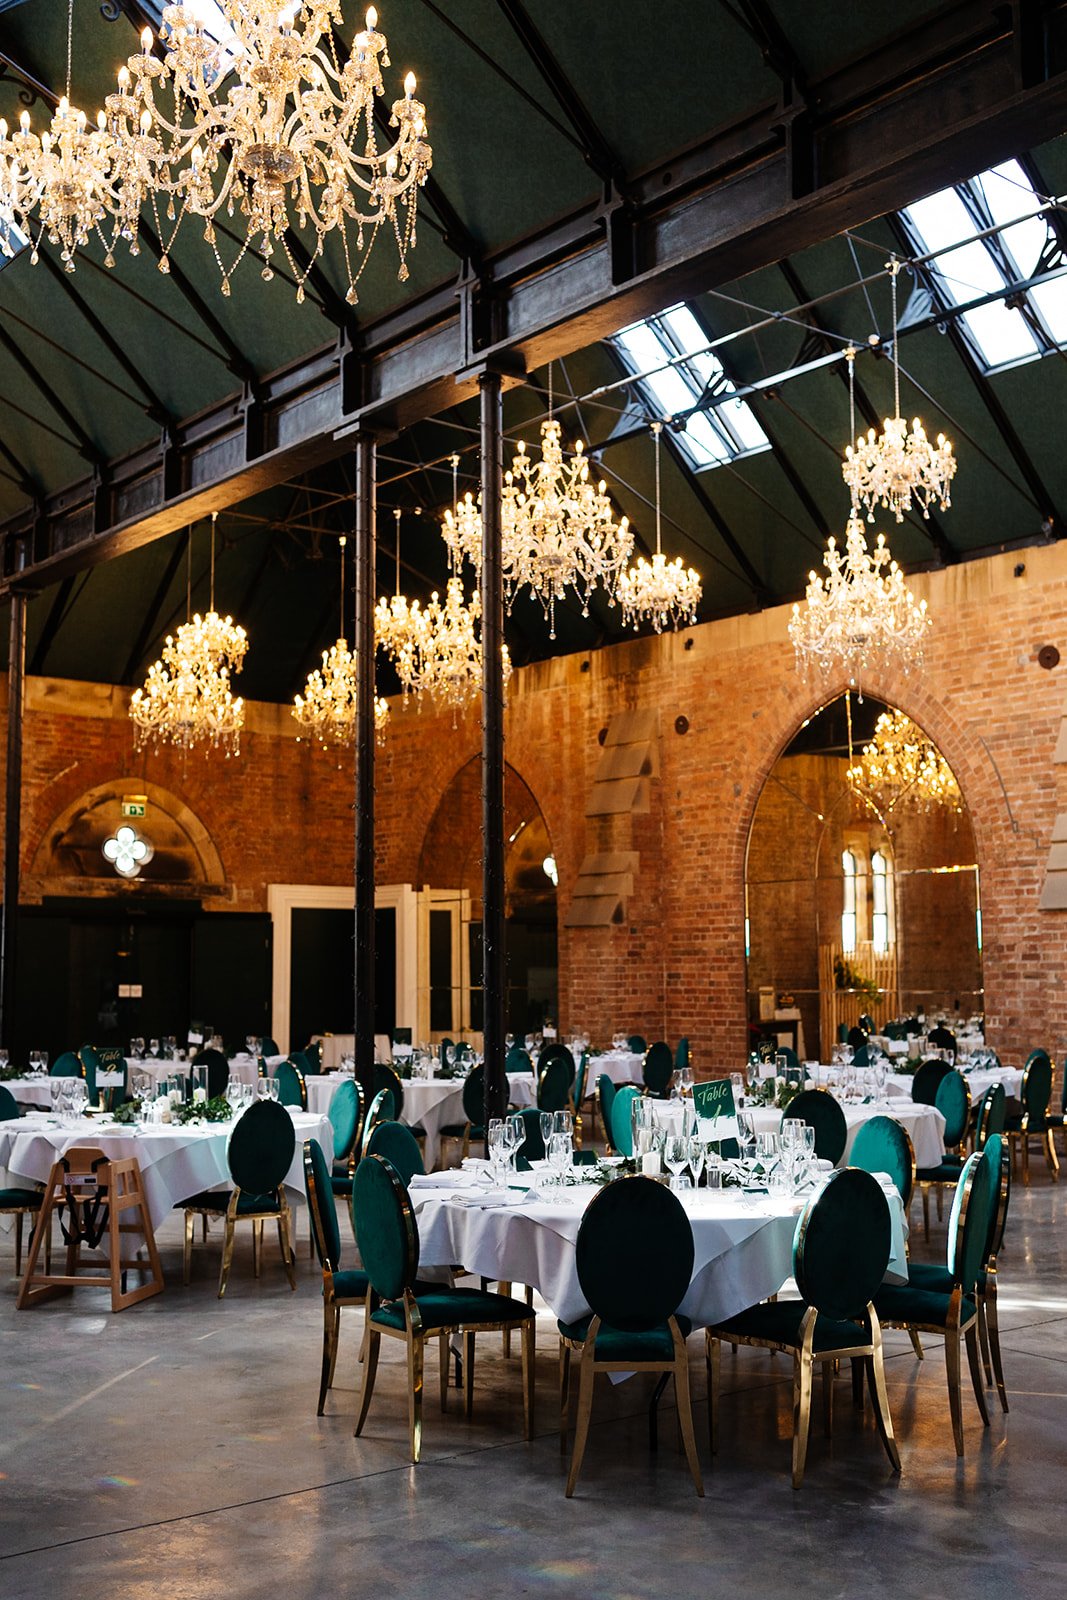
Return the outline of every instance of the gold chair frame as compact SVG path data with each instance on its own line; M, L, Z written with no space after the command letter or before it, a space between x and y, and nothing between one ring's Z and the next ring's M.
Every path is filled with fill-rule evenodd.
M296 1289L292 1243L291 1214L284 1188L281 1184L277 1191L279 1209L243 1213L239 1216L237 1210L242 1190L234 1188L223 1213L221 1208L202 1206L184 1208L183 1284L188 1286L191 1280L192 1253L196 1216L206 1219L224 1214L225 1230L219 1280L218 1299L224 1296L233 1259L237 1222L251 1222L252 1228L254 1278L259 1279L261 1269L263 1225L267 1220L276 1222L282 1259L291 1290Z
M1029 1112L1024 1109L1022 1116L1022 1128L1015 1130L1005 1129L1005 1136L1008 1141L1014 1172L1015 1164L1016 1140L1021 1151L1022 1176L1024 1185L1029 1186L1029 1145L1031 1137L1038 1138L1044 1146L1046 1162L1054 1182L1059 1180L1059 1159L1055 1148L1053 1118L1051 1113L1052 1091L1050 1086L1049 1103L1045 1109L1046 1129L1032 1132L1028 1126ZM1025 1069L1020 1090L1020 1098L1025 1108L1027 1082L1031 1068L1029 1064Z
M310 1204L309 1208L313 1248L317 1247L322 1264L324 1325L321 1376L316 1415L323 1416L327 1393L333 1385L338 1347L341 1313L344 1308L362 1306L366 1312L359 1359L363 1361L367 1327L372 1299L369 1291L365 1296L349 1297L338 1296L335 1291L333 1270L329 1265L317 1186L313 1170L307 1155L308 1144L305 1140L304 1149L304 1168Z

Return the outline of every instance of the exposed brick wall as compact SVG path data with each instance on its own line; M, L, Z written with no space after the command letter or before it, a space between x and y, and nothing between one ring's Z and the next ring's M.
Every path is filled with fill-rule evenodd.
M640 865L624 925L602 930L560 930L561 1026L584 1023L599 1040L620 1026L671 1039L688 1034L699 1071L722 1071L736 1064L745 1049L744 872L750 825L767 775L804 718L845 685L810 686L794 671L784 608L659 639L641 639L595 653L583 673L581 656L540 664L514 674L507 718L507 762L530 788L545 818L559 870L561 909L565 909L583 854L607 847L639 851ZM1044 672L1035 659L1041 643L1065 644L1067 546L1028 550L1024 577L1014 579L1015 556L995 557L917 579L936 623L921 675L872 674L868 691L908 712L935 740L959 778L973 824L984 915L986 1007L990 1040L1013 1061L1039 1041L1059 1055L1067 1048L1067 913L1038 913L1037 903L1054 815L1067 807L1067 780L1051 762L1067 689L1063 671ZM29 691L23 845L26 872L54 820L87 789L122 776L144 776L177 796L208 830L227 878L219 909L263 909L269 882L347 882L352 866L351 771L294 740L285 708L254 707L239 760L166 755L134 758L122 692L34 680ZM424 716L398 705L377 777L378 872L381 883L416 882L428 829L444 788L479 749L478 717ZM647 815L587 822L583 813L598 755L597 732L619 710L649 707L661 711L660 766ZM678 714L688 717L688 733L673 731ZM46 887L27 878L27 894Z

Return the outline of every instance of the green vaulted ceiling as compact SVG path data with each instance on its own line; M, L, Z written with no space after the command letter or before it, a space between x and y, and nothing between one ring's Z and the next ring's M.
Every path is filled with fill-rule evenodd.
M779 100L782 50L799 80L822 80L950 8L913 1L849 6L847 27L825 27L825 9L790 0L564 4L564 0L384 0L379 9L393 59L386 90L395 93L410 65L428 109L435 164L405 285L384 237L360 286L356 331L415 296L456 281L470 262L540 234L603 194L607 180L618 187ZM188 418L338 338L324 302L345 285L328 250L322 284L299 306L282 272L267 284L249 259L223 299L209 248L187 222L172 253L176 271L161 275L150 243L105 272L101 252L82 252L72 276L21 253L0 270L0 521L22 514L32 494L53 494L110 460L155 443L167 421ZM663 544L702 572L705 618L744 611L798 595L829 534L843 529L848 504L838 465L850 424L844 364L839 361L765 387L748 402L772 448L699 472L671 433L663 453ZM1067 524L1067 456L1059 437L1067 380L1062 352L988 374L948 321L901 336L902 409L953 438L960 465L950 512L881 523L901 564L912 569L1062 534ZM343 457L221 513L215 595L248 629L252 642L240 686L247 697L288 700L338 629L338 534L351 527L352 470ZM890 330L888 281L856 282L881 270L891 250L908 253L898 217L876 218L735 282L711 284L689 302L710 339L777 319L718 350L730 384L755 384L816 360L849 337L860 346ZM187 533L184 529L41 592L31 605L28 660L33 673L135 683L186 608ZM396 507L401 510L401 585L422 596L447 578L437 521L452 498L450 452L460 453L460 491L477 486L477 405L467 401L382 445L379 461L379 588L393 588ZM551 381L567 437L586 437L613 496L647 548L654 536L651 407L606 341L556 362ZM66 6L55 0L0 6L0 113L13 125L26 102L38 131L50 114L45 94L64 90ZM155 8L127 0L77 0L74 11L73 102L94 112ZM621 616L597 598L587 619L576 604L561 608L554 642L536 604L520 600L507 626L518 663L621 638ZM505 396L506 459L518 437L536 441L550 374L541 369ZM891 366L881 349L858 359L859 425L892 411ZM1067 140L999 155L1025 158L1028 179L1043 196L1067 192ZM208 538L203 521L192 530L193 605L207 603ZM930 310L906 273L901 296L913 317ZM350 39L360 15L346 3L343 34ZM530 23L548 49L531 48ZM808 314L795 308L832 294Z

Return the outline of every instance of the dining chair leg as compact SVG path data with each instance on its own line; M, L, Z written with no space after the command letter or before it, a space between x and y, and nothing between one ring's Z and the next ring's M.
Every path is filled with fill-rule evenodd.
M254 1277L259 1280L261 1269L262 1237L263 1230L262 1221L257 1218L252 1221L253 1249L253 1259Z
M220 1299L224 1296L233 1257L235 1240L235 1224L233 1216L228 1213L225 1220L225 1233L222 1257L220 1268L220 1277L218 1295Z
M984 1378L986 1386L991 1386L993 1381L987 1325L984 1310L984 1297L979 1296L977 1302L978 1318L977 1327L979 1347Z
M697 1451L693 1424L686 1342L676 1324L673 1329L675 1352L674 1375L677 1414L685 1454L698 1496L704 1498L704 1491Z
M569 1429L569 1399L571 1350L569 1345L561 1339L559 1346L559 1440L561 1454L565 1454Z
M923 1219L924 1231L924 1238L928 1241L930 1236L929 1217L929 1189L924 1185L921 1192L922 1198Z
M463 1333L464 1399L464 1408L465 1416L470 1419L473 1413L473 1389L475 1346L475 1336L472 1330L464 1328Z
M984 1426L990 1426L990 1419L985 1396L985 1392L980 1365L976 1322L972 1322L965 1335L967 1353L972 1385Z
M594 1370L595 1330L599 1319L593 1318L593 1329L587 1337L580 1360L579 1389L575 1436L565 1494L567 1498L572 1497L579 1473L587 1441L592 1407Z
M318 1417L323 1415L327 1392L331 1386L335 1360L338 1331L336 1308L328 1301L324 1300L324 1319L322 1365L317 1411Z
M440 1334L439 1343L439 1390L440 1408L443 1414L447 1409L447 1397L450 1362L450 1335L447 1329Z
M962 1421L960 1355L960 1340L958 1327L948 1326L945 1333L945 1355L951 1419L954 1442L957 1456L962 1457L964 1453L964 1441Z
M908 1331L912 1348L918 1360L924 1360L924 1350L918 1330L914 1328L909 1328Z
M188 1286L191 1280L191 1264L195 1225L195 1213L187 1210L184 1215L183 1278L183 1285Z
M502 1330L502 1349L504 1360L510 1359L511 1351L511 1325L507 1324ZM497 1292L510 1298L512 1289L512 1284L510 1280L499 1280L497 1284Z
M354 1436L360 1436L365 1421L374 1387L381 1339L380 1333L372 1326L368 1326L365 1336L365 1355L363 1381L360 1408L354 1431Z
M835 1363L831 1361L821 1362L821 1387L824 1436L828 1439L833 1438L833 1384Z
M721 1343L719 1339L706 1336L707 1398L709 1447L713 1457L717 1452L718 1414L721 1355Z
M874 1343L875 1355L865 1358L865 1363L876 1423L885 1449L895 1472L901 1472L900 1457L894 1434L885 1379L880 1329Z
M21 1277L21 1265L23 1241L23 1213L20 1211L15 1213L16 1255L16 1277Z
M1006 1414L1009 1409L1003 1372L999 1331L996 1284L994 1275L990 1273L987 1279L986 1291L982 1303L983 1322L986 1326L992 1367L1002 1411Z
M1029 1172L1029 1138L1028 1133L1024 1132L1020 1135L1023 1184L1028 1186L1030 1181Z
M411 1458L413 1465L419 1461L421 1449L424 1351L423 1335L408 1333L409 1424Z
M279 1243L288 1280L292 1291L296 1290L295 1265L295 1256L292 1245L291 1226L291 1215L283 1190L280 1194L281 1207L278 1217L278 1229Z
M852 1400L854 1409L863 1411L863 1371L862 1360L854 1358L850 1362L851 1374Z
M1047 1162L1054 1181L1058 1181L1059 1171L1059 1163L1054 1143L1052 1129L1047 1128L1044 1135L1044 1142Z
M802 1349L796 1352L794 1379L794 1412L792 1484L794 1489L799 1489L803 1482L810 1421L812 1377L812 1363L809 1354Z
M521 1326L521 1351L524 1423L524 1439L528 1442L533 1439L535 1419L536 1329L535 1319L529 1318Z

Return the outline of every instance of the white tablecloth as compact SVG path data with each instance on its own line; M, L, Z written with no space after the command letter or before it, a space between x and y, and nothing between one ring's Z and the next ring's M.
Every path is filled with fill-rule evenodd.
M1001 1067L997 1068L977 1068L963 1073L970 1088L972 1105L976 1104L988 1088L997 1083L1003 1085L1006 1096L1018 1098L1021 1092L1022 1069ZM911 1099L913 1077L907 1074L888 1074L886 1080L886 1092L891 1096L904 1096Z
M638 1053L612 1051L589 1057L586 1072L586 1086L589 1093L594 1090L598 1078L606 1073L616 1085L633 1083L642 1084L644 1056Z
M465 1119L462 1102L463 1080L412 1079L403 1081L404 1104L401 1120L409 1126L420 1125L426 1131L425 1162L428 1170L435 1166L440 1156L440 1129L445 1125L463 1123ZM335 1092L346 1076L340 1073L329 1073L306 1078L309 1111L326 1117ZM536 1082L533 1073L508 1074L509 1103L518 1108L535 1105L536 1101Z
M45 1182L56 1159L74 1145L91 1145L116 1159L135 1157L140 1165L149 1213L154 1227L158 1227L176 1203L203 1189L230 1187L225 1149L233 1124L213 1124L200 1127L159 1125L143 1131L132 1127L109 1133L101 1131L105 1119L82 1119L74 1127L61 1127L52 1119L32 1113L21 1119L0 1122L0 1183ZM304 1197L303 1141L317 1138L329 1160L332 1155L332 1132L327 1118L295 1111L296 1150L285 1183L297 1199Z
M590 1311L577 1280L574 1249L583 1210L597 1191L594 1185L569 1189L566 1204L530 1201L514 1206L485 1209L453 1202L446 1191L416 1186L411 1192L419 1222L420 1264L444 1266L460 1261L469 1272L491 1279L530 1284L537 1288L555 1315L566 1321L576 1320ZM747 1204L738 1191L695 1191L682 1199L693 1225L695 1264L690 1286L680 1308L698 1327L720 1321L779 1291L792 1274L792 1238L804 1201L764 1195ZM887 1193L892 1221L892 1255L886 1281L906 1282L906 1224L899 1196L890 1184Z
M856 1134L863 1123L878 1115L890 1116L902 1123L912 1140L917 1166L926 1167L939 1164L944 1154L945 1118L935 1107L903 1101L899 1096L880 1101L863 1104L843 1104L847 1129L847 1141L840 1165L847 1165ZM755 1108L755 1124L758 1132L777 1132L784 1114L775 1107Z

